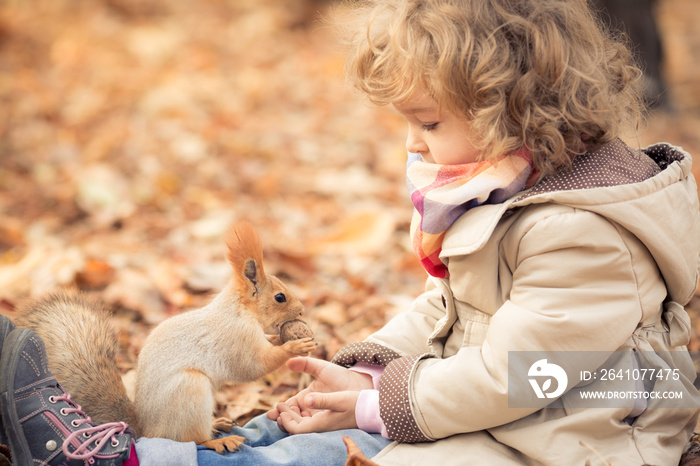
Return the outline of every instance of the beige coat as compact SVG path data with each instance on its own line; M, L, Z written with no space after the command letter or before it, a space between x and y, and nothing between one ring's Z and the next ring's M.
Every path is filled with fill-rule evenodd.
M398 315L368 340L341 350L335 361L346 365L358 360L386 365L380 384L380 413L395 442L372 460L382 465L503 465L528 464L565 465L602 464L601 457L614 465L676 465L698 419L700 401L692 383L696 372L685 348L689 340L689 318L682 306L690 300L697 286L700 243L700 218L696 184L691 174L691 157L680 149L662 144L646 149L659 163L617 141L601 150L576 159L574 170L545 180L503 204L477 207L464 214L448 231L441 256L447 263L451 279L430 279L427 291L416 300L413 308ZM580 408L580 390L611 389L610 381L581 380L581 371L595 372L616 349L625 356L613 364L615 369L668 368L679 380L654 380L656 390L684 390L681 407L665 408L667 400L615 401L605 408ZM530 392L526 367L509 380L509 354L518 351L542 351L551 358L554 352L576 352L557 361L568 376L568 391L556 398L530 402L526 407L509 407L509 391ZM617 383L616 389L640 390L639 379Z

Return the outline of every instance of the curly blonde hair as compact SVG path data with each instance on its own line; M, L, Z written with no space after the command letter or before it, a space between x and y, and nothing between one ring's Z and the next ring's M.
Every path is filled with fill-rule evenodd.
M354 7L354 26L346 68L349 81L379 105L402 102L419 90L427 91L442 108L466 116L482 159L491 159L525 147L532 152L536 168L548 175L565 166L570 166L572 157L617 138L627 123L637 124L642 113L639 84L641 73L623 39L609 34L584 0L370 0Z

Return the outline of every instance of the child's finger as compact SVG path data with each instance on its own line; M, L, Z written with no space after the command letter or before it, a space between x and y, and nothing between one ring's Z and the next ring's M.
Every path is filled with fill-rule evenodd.
M335 392L333 393L312 393L307 395L304 399L306 405L313 409L318 410L324 409L339 412L345 412L354 411L357 399L356 396L351 396L346 392Z
M300 408L297 406L290 406L285 403L278 403L275 408L280 412L280 416L285 413L291 415L294 419L301 420L302 416Z
M298 357L289 359L286 364L289 369L295 372L302 372L310 374L315 378L317 378L321 371L329 366L336 366L333 364L323 360L306 357Z
M297 433L299 423L303 420L302 416L298 413L290 409L285 409L280 412L280 416L279 420L282 424L285 429L290 433Z
M275 408L271 409L266 413L267 418L276 422L279 417L279 411Z
M279 403L275 406L279 412L279 417L278 415L277 422L278 426L283 432L292 433L294 429L290 429L290 425L295 428L301 420L302 418L300 414L288 406L284 403Z

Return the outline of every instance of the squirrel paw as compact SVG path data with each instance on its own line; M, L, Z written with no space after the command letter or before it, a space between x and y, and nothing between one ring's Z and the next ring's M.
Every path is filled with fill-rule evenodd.
M207 441L201 443L201 445L207 448L216 450L216 452L220 454L225 454L227 450L228 452L234 452L240 449L241 445L247 441L244 437L234 435L215 439Z
M312 340L314 338L303 338L303 339L287 341L283 346L295 356L305 356L311 353L316 350L318 344Z
M213 420L213 430L218 431L230 432L233 426L238 424L236 422L228 418L224 417L220 417Z

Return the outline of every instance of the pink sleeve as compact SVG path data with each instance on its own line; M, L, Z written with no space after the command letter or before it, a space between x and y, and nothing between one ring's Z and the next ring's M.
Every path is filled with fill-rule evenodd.
M358 362L348 369L353 371L369 375L372 377L373 384L375 389L378 389L379 385L379 381L385 367L383 366L376 365Z
M356 421L359 429L369 433L379 433L386 438L390 438L380 416L379 403L379 393L378 389L381 376L385 367L383 366L368 364L359 362L348 369L361 373L367 374L371 376L375 390L362 390L358 398L355 411Z
M380 417L379 402L379 390L362 390L358 398L355 410L355 417L358 428L369 433L379 433L386 438L390 438L383 422Z

